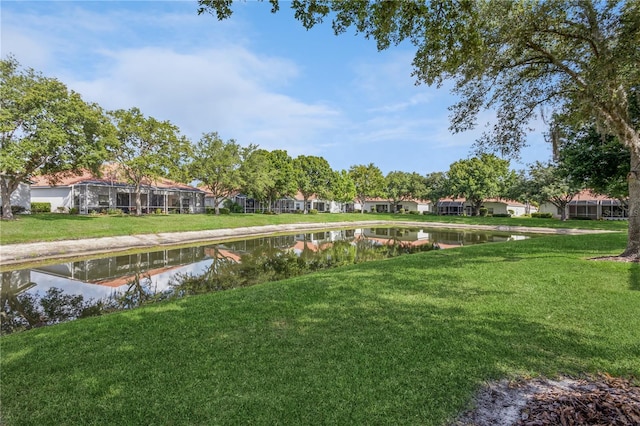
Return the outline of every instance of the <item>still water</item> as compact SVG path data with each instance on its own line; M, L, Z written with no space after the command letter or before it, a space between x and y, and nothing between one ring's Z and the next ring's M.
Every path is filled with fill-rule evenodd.
M64 262L59 264L2 272L1 302L2 308L2 334L81 317L95 315L113 310L131 308L151 301L188 294L195 294L251 285L298 275L316 270L434 249L442 249L489 242L502 242L527 238L527 236L498 233L440 230L421 228L372 228L364 229L333 230L311 233L257 238L191 247L156 250L149 252Z

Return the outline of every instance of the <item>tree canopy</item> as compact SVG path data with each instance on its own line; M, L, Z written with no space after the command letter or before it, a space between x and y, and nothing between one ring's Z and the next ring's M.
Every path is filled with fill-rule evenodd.
M331 186L334 176L333 171L328 163L324 158L315 156L306 156L302 155L294 158L294 166L296 173L298 188L302 195L304 200L304 211L307 212L307 204L311 196L315 195L322 198L326 198L331 192Z
M118 143L113 153L115 160L119 165L119 171L129 182L135 186L136 202L136 215L142 214L141 193L141 188L144 183L149 184L158 178L169 175L172 169L179 167L188 157L192 145L185 137L180 135L178 127L167 121L160 121L152 117L145 117L139 109L134 107L128 110L120 109L109 113L116 128Z
M385 196L394 207L395 208L401 201L422 198L425 193L426 189L424 178L419 174L414 172L412 173L400 171L391 171L385 177Z
M291 2L295 17L308 29L328 18L332 19L334 31L339 34L351 28L375 40L380 50L407 40L417 48L413 63L416 82L441 86L445 80L454 80L453 91L461 100L452 106L451 131L458 132L474 128L480 112L488 109L496 112L496 119L491 128L477 143L479 150L497 151L504 155L517 156L525 144L529 125L546 107L551 113L571 116L577 122L595 120L631 152L629 188L630 202L629 239L624 255L638 257L640 253L640 136L638 124L629 113L630 99L636 97L640 71L640 1L552 0L548 1L528 0L517 2L500 0L474 1L295 0ZM232 15L232 0L199 0L199 13L210 12L222 20ZM274 13L279 7L278 0L270 0Z
M375 197L380 197L384 195L385 187L385 179L380 169L372 163L367 164L369 165L354 165L349 170L349 174L354 183L356 192L356 198L361 205L362 213L364 213L364 206L367 199Z
M537 162L530 167L528 185L528 193L532 196L532 200L540 204L547 202L551 203L558 208L561 215L561 220L566 220L566 207L573 199L578 192L583 188L581 184L566 177L556 165L551 163L546 164Z
M193 155L188 167L192 178L201 182L201 186L210 191L214 201L215 214L219 214L219 204L230 197L233 192L238 190L242 185L240 169L242 163L241 148L234 140L223 141L216 132L205 133L194 147Z
M479 211L485 199L502 197L514 179L515 173L509 170L509 161L501 159L492 154L481 154L480 156L455 162L451 165L447 174L450 194L457 197L463 197L472 204L473 211L473 215L478 215Z
M23 69L14 57L10 57L0 61L0 193L2 200L2 219L13 219L10 202L10 194L23 182L28 182L30 177L36 174L46 174L54 178L89 168L98 174L101 163L108 157L107 147L114 141L111 127L99 105L85 103L79 94L70 90L57 79L45 77L30 68Z

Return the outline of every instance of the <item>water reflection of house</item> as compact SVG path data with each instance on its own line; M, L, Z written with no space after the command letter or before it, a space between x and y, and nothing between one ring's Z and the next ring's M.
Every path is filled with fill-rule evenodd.
M82 282L111 287L119 287L129 283L137 277L152 277L175 270L182 266L200 261L206 258L204 247L189 247L151 252L77 261L39 267L32 269L38 272L50 275Z
M8 271L1 273L1 284L0 291L3 297L11 295L17 295L35 286L37 284L31 281L31 271L27 268L22 270Z

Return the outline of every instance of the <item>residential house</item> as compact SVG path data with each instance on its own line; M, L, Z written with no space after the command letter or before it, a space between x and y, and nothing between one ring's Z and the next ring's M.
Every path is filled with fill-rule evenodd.
M603 195L598 195L587 189L580 192L569 202L565 209L566 217L570 219L579 218L586 218L596 220L619 220L628 219L628 207L626 201L608 197ZM560 218L562 213L561 209L549 202L540 205L540 212L546 213L550 213L556 218Z
M483 202L481 208L486 208L489 215L499 214L502 215L509 214L512 216L520 216L538 211L536 207L531 205L518 202L513 200L497 199L488 199ZM437 210L439 215L469 215L473 214L473 205L462 197L457 199L442 199L438 201Z
M54 184L50 184L50 176L39 176L34 178L31 187L31 202L49 202L53 212L64 212L74 208L81 214L87 214L93 212L101 212L111 209L119 209L126 213L134 212L136 208L135 197L135 187L118 176L116 167L104 167L102 176L96 176L89 171L83 171L80 175L60 176ZM178 183L165 178L144 181L141 189L142 213L150 213L159 211L165 213L204 213L204 191L185 184Z
M425 212L432 212L432 207L431 202L427 200L412 199L398 202L396 205L387 199L379 198L370 198L365 201L364 206L358 202L353 205L356 210L362 210L363 207L365 212L399 212L402 208L406 212L414 211L422 214Z

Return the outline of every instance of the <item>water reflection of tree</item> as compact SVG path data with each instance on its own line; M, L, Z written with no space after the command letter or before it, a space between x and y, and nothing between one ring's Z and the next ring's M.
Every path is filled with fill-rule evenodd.
M53 287L48 289L42 297L39 293L30 293L26 291L35 286L33 282L17 280L15 274L23 271L14 271L1 273L0 303L1 309L0 334L3 335L42 326L55 324L66 321L98 314L101 310L99 303L92 300L85 301L83 295L75 295L65 294L63 290Z
M436 249L433 243L415 246L408 242L390 240L386 245L372 239L361 238L354 241L343 240L314 244L311 240L311 235L302 236L303 248L298 254L290 248L282 249L267 245L256 247L253 251L241 254L239 262L226 261L213 263L204 273L198 275L186 274L177 276L172 283L175 293L180 295L204 293L254 285L260 283L284 279L319 270L386 258L406 254Z

